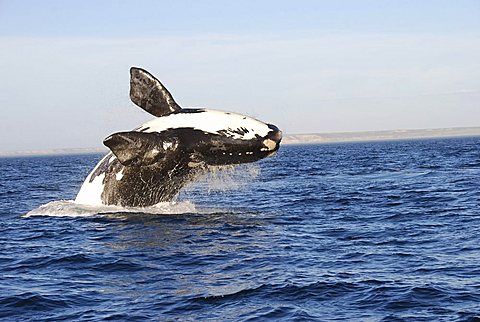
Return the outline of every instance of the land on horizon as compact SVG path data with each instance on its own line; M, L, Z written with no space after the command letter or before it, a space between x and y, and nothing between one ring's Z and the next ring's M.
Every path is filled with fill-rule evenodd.
M453 128L423 129L373 131L351 132L317 133L305 134L285 134L281 144L317 144L330 143L353 142L381 141L396 140L421 139L436 138L480 136L480 127L457 127ZM47 149L32 150L10 151L0 151L0 157L30 156L53 155L85 154L94 153L105 153L109 151L106 147L94 147L90 148L69 148Z

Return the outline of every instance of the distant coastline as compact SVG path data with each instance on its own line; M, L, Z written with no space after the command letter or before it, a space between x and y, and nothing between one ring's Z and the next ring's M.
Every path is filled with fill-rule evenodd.
M455 128L421 129L413 130L394 130L376 131L354 132L323 133L301 134L285 134L281 144L316 144L329 143L352 142L384 141L389 140L397 140L420 139L458 137L465 137L480 136L480 127L459 127ZM101 153L108 153L107 147L98 147L96 148L83 148L61 149L30 150L14 151L0 151L0 157L33 156L60 155L88 154Z
M313 144L345 142L361 142L376 141L397 140L420 139L437 138L460 137L480 136L480 127L460 127L456 128L421 129L411 130L394 130L376 131L354 132L324 133L286 135L282 141L283 144Z

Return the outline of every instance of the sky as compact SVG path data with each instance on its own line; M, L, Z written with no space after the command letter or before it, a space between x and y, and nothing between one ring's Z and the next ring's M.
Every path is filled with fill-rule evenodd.
M153 118L129 101L129 67L143 67L159 78L182 107L204 107L239 112L276 125L289 134L480 126L480 1L404 0L318 0L286 1L281 0L209 1L98 1L0 0L0 151L101 147L104 138L114 132L132 129Z

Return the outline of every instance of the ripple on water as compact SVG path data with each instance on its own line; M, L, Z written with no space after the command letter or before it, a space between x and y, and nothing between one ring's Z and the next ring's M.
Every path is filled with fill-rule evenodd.
M479 213L480 138L299 146L283 146L276 157L263 160L242 173L216 173L182 192L177 201L146 208L90 207L71 202L83 179L101 156L82 156L0 159L0 210L2 217L0 224L0 318L7 321L66 320L90 321L107 320L222 320L431 321L478 321L480 316Z

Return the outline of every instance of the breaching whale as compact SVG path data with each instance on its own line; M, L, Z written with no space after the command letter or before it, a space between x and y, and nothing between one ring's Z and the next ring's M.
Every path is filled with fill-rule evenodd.
M75 200L76 203L92 205L114 205L130 207L144 207L172 200L184 185L210 166L228 165L254 162L270 155L277 151L283 134L277 127L240 114L200 108L181 108L160 81L144 69L134 67L130 68L130 100L156 118L131 131L115 133L107 137L103 142L111 151L101 159L85 180Z

